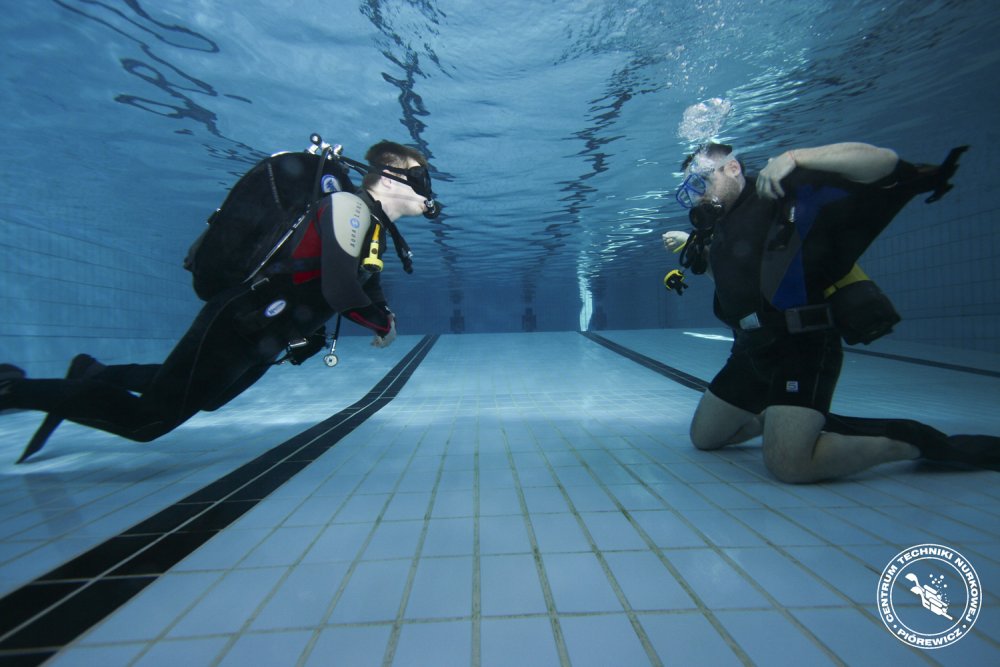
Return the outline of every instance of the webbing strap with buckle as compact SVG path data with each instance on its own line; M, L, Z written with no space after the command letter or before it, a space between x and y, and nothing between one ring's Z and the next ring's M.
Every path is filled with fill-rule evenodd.
M802 306L788 309L782 312L752 313L739 320L739 328L744 331L752 331L760 329L776 329L794 334L831 329L835 327L831 308L829 304L823 304Z
M828 303L789 309L784 312L787 329L792 334L831 329L835 326L833 319L832 310Z

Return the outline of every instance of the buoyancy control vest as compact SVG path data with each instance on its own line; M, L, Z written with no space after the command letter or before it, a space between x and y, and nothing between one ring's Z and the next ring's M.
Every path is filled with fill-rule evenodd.
M833 210L826 214L837 226L836 230L825 235L818 251L808 252L806 242L824 207L850 197L850 193L834 185L817 187L806 185L797 189L782 208L782 214L767 235L761 262L761 295L769 305L781 313L779 324L792 333L820 329L837 328L846 344L869 343L889 333L901 318L891 302L857 264L857 260L895 213L870 218L864 204L859 209L851 207L844 211ZM867 203L873 209L879 209L876 198ZM853 259L849 269L844 266ZM811 267L807 275L807 261Z
M934 191L926 202L935 202L953 187L948 181L957 169L958 158L968 147L962 146L952 150L941 165L914 165L901 160L891 175L874 184L862 185L821 174L800 173L789 184L789 197L778 207L764 239L760 263L760 308L731 323L743 330L775 328L792 333L836 327L847 344L869 343L890 332L901 319L890 301L856 264L862 254L902 208L917 194ZM720 306L717 292L716 313L726 322Z

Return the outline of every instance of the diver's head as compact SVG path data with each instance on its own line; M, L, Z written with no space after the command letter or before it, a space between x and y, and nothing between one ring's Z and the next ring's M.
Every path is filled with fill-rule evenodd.
M371 171L362 179L362 186L379 199L388 215L393 218L421 214L429 218L435 218L440 212L441 207L434 197L428 163L426 157L416 149L393 142L383 140L369 148L365 156Z
M737 200L746 183L742 163L736 156L731 146L725 144L709 143L704 145L685 159L681 166L684 178L675 195L676 200L684 207L692 210L700 206L708 206L715 211L725 211Z

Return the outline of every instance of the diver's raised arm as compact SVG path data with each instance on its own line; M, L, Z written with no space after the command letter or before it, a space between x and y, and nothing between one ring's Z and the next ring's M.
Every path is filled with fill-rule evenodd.
M770 160L757 177L757 190L759 195L769 198L776 198L784 195L780 181L797 168L801 168L837 174L849 180L864 183L874 182L892 173L899 159L895 151L859 142L846 142L808 148L798 148L789 150Z

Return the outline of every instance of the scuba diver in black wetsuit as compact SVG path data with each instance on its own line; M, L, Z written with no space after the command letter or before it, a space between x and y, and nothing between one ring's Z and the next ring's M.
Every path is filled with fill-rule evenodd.
M714 310L718 318L733 330L735 339L730 357L701 399L689 430L695 448L712 451L762 434L764 462L775 478L790 483L807 483L851 474L881 463L920 458L989 467L1000 465L1000 438L989 436L949 436L914 420L852 418L828 412L842 364L841 340L867 343L889 332L899 318L891 304L855 264L865 249L915 194L932 191L930 202L946 193L963 147L953 151L941 166L915 165L900 160L894 151L855 142L791 150L769 161L756 179L748 177L729 145L708 144L687 158L682 168L686 175L676 199L689 210L694 232L664 234L667 249L681 249L681 264L696 273L709 272L715 282ZM668 287L678 288L684 277L668 274Z
M407 272L412 271L409 250L394 223L403 216L437 217L441 206L434 201L426 158L413 148L386 141L373 145L366 154L367 165L347 159L315 135L309 153L280 153L261 162L237 184L189 255L186 265L194 274L195 290L207 301L189 329L162 364L103 365L88 355L77 355L70 364L66 379L26 379L21 368L0 363L0 411L11 409L39 410L50 413L18 463L37 451L63 418L136 441L148 442L170 432L198 412L219 409L259 380L282 356L298 364L326 346L325 322L337 313L374 332L373 346L385 348L396 338L396 322L379 284L386 233L390 235ZM304 204L298 219L250 275L243 273L235 280L220 278L211 253L228 251L246 225L261 224L262 219L289 213L295 196ZM304 163L309 165L307 181L316 186L306 195L292 193L280 176L285 172L305 173ZM347 177L347 167L366 174L357 192ZM224 220L236 219L229 229L216 219L220 214ZM277 221L263 220L269 227L280 227Z

